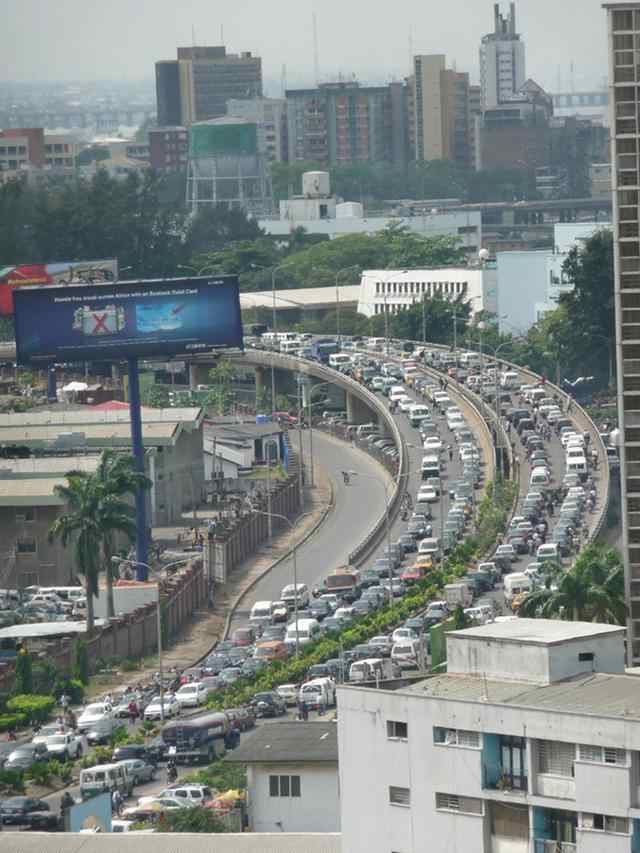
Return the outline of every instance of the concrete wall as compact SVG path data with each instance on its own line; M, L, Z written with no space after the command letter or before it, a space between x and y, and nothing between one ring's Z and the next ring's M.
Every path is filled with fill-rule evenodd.
M4 575L1 586L17 588L37 583L51 585L66 585L71 583L74 572L69 550L63 548L58 539L51 544L48 539L49 530L62 508L58 506L13 507L2 506L0 510L0 540L3 544L3 552L14 551L18 542L35 542L36 550L32 553L23 552L15 554L15 562L7 560L3 563ZM32 516L33 520L19 520L21 515Z
M340 807L337 763L298 764L294 763L289 765L278 763L273 765L263 764L250 765L248 777L248 809L251 832L275 832L280 829L284 832L337 832L340 828ZM300 797L270 797L269 792L269 775L300 775Z

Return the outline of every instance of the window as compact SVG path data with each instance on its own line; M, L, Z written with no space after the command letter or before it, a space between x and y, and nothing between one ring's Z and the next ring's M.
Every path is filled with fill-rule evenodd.
M300 775L289 776L287 775L269 775L269 795L272 797L301 797Z
M582 814L581 819L581 828L611 833L629 834L629 824L628 819L619 817L610 816L599 814Z
M391 805L410 806L410 789L396 786L389 786L389 801Z
M559 742L538 740L537 742L538 758L538 769L540 773L546 773L554 775L569 777L573 777L574 773L575 745Z
M482 802L481 798L465 797L441 793L436 793L436 809L441 810L454 811L469 814L473 814L482 815L483 811Z
M443 745L452 746L454 745L459 746L476 748L480 748L480 733L464 730L449 729L442 727L434 727L434 743Z
M16 510L15 517L16 522L35 522L35 507L22 507Z
M621 766L627 766L627 755L625 750L619 749L580 744L579 747L579 756L581 760L599 763L603 763Z
M401 739L406 740L408 737L408 726L406 722L387 720L387 737L390 739Z
M18 554L35 554L37 551L37 546L35 540L18 540L16 544L16 550Z

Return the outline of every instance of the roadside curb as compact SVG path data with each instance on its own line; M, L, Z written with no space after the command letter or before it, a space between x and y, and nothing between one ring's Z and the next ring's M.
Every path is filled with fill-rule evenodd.
M247 587L238 594L229 608L223 629L222 640L228 637L230 626L236 611L243 599L255 586L260 581L275 568L284 561L290 558L293 552L293 548L290 548L287 552L283 554L261 572L253 578ZM329 514L335 508L334 491L334 487L331 478L328 478L329 488L329 501L316 522L296 545L296 549L305 543L315 534L325 521Z

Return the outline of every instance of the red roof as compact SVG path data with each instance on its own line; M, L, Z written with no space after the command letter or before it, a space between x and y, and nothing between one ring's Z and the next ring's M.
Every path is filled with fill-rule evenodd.
M98 404L94 405L90 408L100 411L111 411L116 410L129 409L129 404L125 402L116 400L111 400Z

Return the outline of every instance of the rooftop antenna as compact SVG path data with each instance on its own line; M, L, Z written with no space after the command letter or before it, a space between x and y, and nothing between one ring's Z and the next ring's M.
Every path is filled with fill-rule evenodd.
M284 98L286 94L287 84L287 66L283 62L281 70L281 81L282 97Z
M319 55L318 44L317 21L316 13L313 10L312 17L313 43L314 59L314 73L316 86L319 82Z

